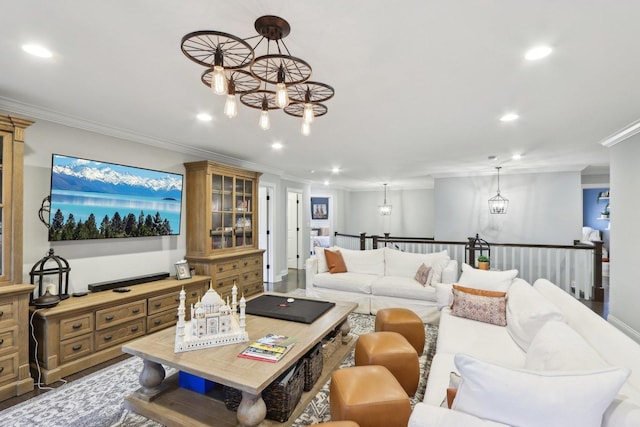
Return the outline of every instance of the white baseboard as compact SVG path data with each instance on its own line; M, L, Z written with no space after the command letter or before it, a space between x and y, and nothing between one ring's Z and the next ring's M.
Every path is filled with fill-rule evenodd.
M627 335L635 341L640 343L640 333L613 315L609 314L607 318L607 321Z

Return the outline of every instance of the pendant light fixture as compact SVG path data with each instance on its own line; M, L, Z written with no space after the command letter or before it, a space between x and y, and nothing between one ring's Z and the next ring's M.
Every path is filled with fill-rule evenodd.
M378 210L381 216L386 216L391 215L392 209L392 205L387 203L387 183L384 184L384 199L383 204L378 206Z
M497 171L498 183L497 190L497 194L488 200L489 210L490 214L506 214L509 202L509 200L500 195L500 186L499 175L501 167L496 167Z
M202 82L216 94L221 95L227 94L227 101L225 105L225 116L236 117L235 94L239 95L241 104L261 111L260 125L264 129L264 118L271 109L283 109L287 114L302 118L308 124L302 127L302 132L308 135L313 117L318 117L327 113L327 107L320 103L332 98L335 92L331 86L321 83L309 81L312 69L306 61L291 55L283 39L289 35L291 28L287 21L277 16L265 15L255 20L254 27L258 34L244 39L230 34L217 31L197 31L185 35L181 42L181 50L189 59L208 68L201 76ZM259 56L255 56L260 44L266 53ZM252 47L248 42L253 39L258 39ZM265 98L268 104L265 109ZM258 92L258 96L251 96Z

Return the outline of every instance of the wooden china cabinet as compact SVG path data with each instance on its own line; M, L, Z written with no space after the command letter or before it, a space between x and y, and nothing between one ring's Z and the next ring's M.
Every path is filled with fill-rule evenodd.
M24 139L25 129L34 122L13 116L0 114L0 401L33 390L34 381L30 375L28 346L28 310L29 299L33 286L22 284L23 244L23 175Z
M230 294L234 283L237 285L239 294L246 297L263 292L263 250L258 249L258 186L260 173L209 161L185 163L186 172L187 248L186 258L196 274L211 276L213 288L224 298Z

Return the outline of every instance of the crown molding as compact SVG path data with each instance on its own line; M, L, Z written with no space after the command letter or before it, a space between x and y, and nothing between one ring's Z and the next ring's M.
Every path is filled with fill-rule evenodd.
M602 140L599 143L605 147L610 148L615 145L639 133L640 131L640 119L638 119L613 134Z
M210 160L263 173L268 173L278 176L282 176L284 171L237 158L221 154L208 150L190 146L138 133L131 130L118 128L111 126L58 112L12 99L0 96L0 109L13 113L91 132L124 140L151 146L179 153L189 154Z

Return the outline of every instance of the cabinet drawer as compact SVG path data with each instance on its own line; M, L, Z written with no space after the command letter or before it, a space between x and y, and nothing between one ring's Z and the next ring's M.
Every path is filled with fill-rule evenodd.
M150 316L147 319L147 333L151 333L165 328L172 325L176 324L177 320L177 310L172 310L165 312L161 313Z
M241 275L241 283L244 284L251 282L262 282L262 269L255 269L257 270L242 272Z
M11 298L2 298L0 301L0 324L11 321L15 321L14 317L17 311L16 305L16 301Z
M229 293L235 281L235 283L239 282L240 276L238 275L234 275L229 277L221 279L216 279L213 283L213 289L221 295L221 291L226 290L224 289L229 288Z
M86 334L86 335L66 340L60 343L60 364L63 364L73 360L93 353L93 334Z
M171 309L177 310L179 303L179 291L154 297L148 299L148 307L147 311L149 315L150 315Z
M89 312L81 315L70 318L60 320L60 339L61 341L66 339L93 332L93 312Z
M254 257L249 257L242 260L241 263L243 269L251 269L251 267L258 267L262 268L262 261L263 257L261 256L258 256Z
M220 262L216 264L213 268L213 272L215 275L215 277L222 276L223 278L227 274L231 274L238 271L240 269L240 265L239 261L230 261L228 262Z
M126 304L121 306L100 310L96 312L96 330L104 329L104 328L130 321L130 320L146 316L146 310L147 300L145 299Z
M0 332L0 354L5 354L9 352L16 351L18 350L17 343L18 325L14 325L14 326L10 328L6 328Z
M0 358L0 383L11 380L17 378L18 356L18 352Z
M139 336L145 335L146 331L146 318L141 318L116 326L96 332L95 337L95 349L98 351L130 340Z
M256 282L258 283L253 283L242 287L242 293L243 291L245 297L247 297L255 294L262 293L264 290L264 286L263 282Z

